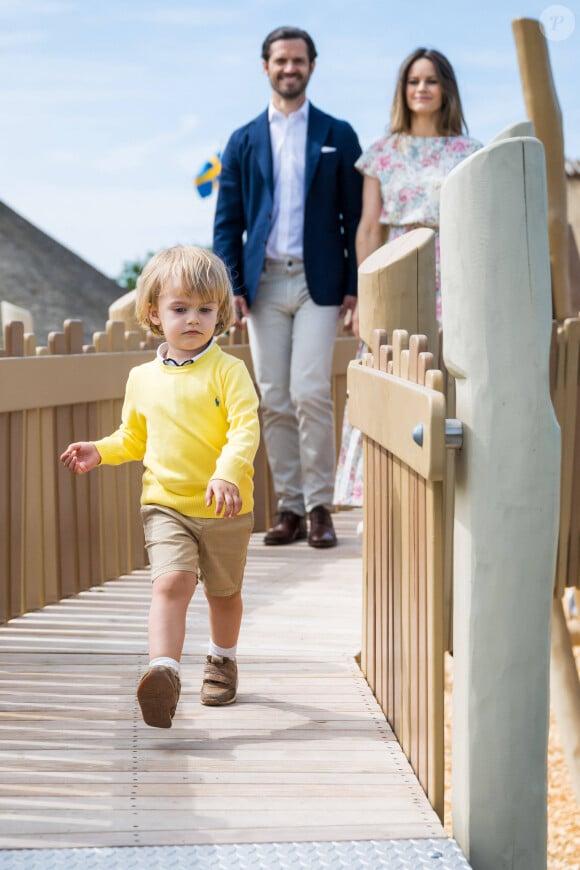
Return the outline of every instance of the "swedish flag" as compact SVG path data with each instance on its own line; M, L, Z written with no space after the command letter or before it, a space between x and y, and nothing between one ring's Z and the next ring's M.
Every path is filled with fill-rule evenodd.
M200 196L203 198L208 197L219 186L219 178L221 171L221 153L218 152L207 161L194 179L194 183Z

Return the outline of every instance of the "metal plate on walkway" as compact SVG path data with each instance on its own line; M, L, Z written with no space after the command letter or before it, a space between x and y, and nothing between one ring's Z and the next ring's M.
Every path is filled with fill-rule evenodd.
M335 870L375 870L382 867L391 870L469 870L469 865L455 841L441 839L420 840L248 844L240 845L100 848L12 850L0 852L0 868L8 870L104 870L190 870L269 870L317 870L324 868Z

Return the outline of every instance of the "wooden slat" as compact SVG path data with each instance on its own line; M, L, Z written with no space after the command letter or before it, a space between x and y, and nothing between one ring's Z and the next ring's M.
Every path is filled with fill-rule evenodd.
M420 781L427 790L429 786L429 758L432 751L437 751L437 744L432 745L429 727L429 668L425 665L432 652L429 643L428 607L429 595L429 556L427 538L427 483L418 475L417 482L417 525L416 530L418 554L417 561L417 642L416 652L417 662L417 743L416 770ZM418 382L425 385L428 377L429 370L434 368L435 362L433 354L423 351L418 354L417 376Z
M102 579L110 579L122 573L121 563L119 557L119 537L122 531L119 521L118 486L117 467L104 466L98 469L99 487L99 502L101 533L100 551L103 574ZM103 437L115 431L121 421L115 414L115 402L108 401L99 403L99 437Z
M10 552L9 579L10 598L9 603L9 614L13 616L21 613L24 599L23 555L23 513L24 509L23 498L24 463L25 459L23 442L24 430L24 411L14 411L9 416L9 438L10 462L6 478L9 482L8 490L9 494L10 532L9 554Z
M100 479L98 474L88 474L88 500L90 519L89 566L88 580L90 586L100 583L104 577L104 570L102 560L101 542L103 537L101 512L100 507ZM97 402L89 402L87 406L87 422L86 439L93 441L98 439L101 435L99 428L99 408Z
M411 611L410 593L411 581L410 549L411 544L410 499L410 470L407 463L400 461L400 479L401 557L400 578L401 594L400 627L401 636L400 643L401 666L400 677L401 719L400 731L397 732L402 747L408 759L412 757L411 734L412 730L411 709L411 695L412 675L410 653L410 633ZM409 349L401 347L399 358L399 368L398 375L402 381L409 381ZM395 337L394 355L397 355L397 345Z
M42 496L41 485L42 481L40 411L28 410L24 415L23 449L24 453L23 498L23 544L22 548L23 592L23 607L25 611L38 609L46 603L43 566L44 562L42 507Z
M427 720L429 751L426 761L426 779L421 781L439 818L443 820L444 804L444 652L446 647L444 633L444 524L445 520L443 486L440 482L430 481L426 485L426 518L425 523L426 563L426 602L428 683ZM431 389L443 391L444 383L441 372L435 370L426 372L425 383Z
M576 412L576 395L578 387L578 340L577 335L580 331L580 320L567 320L559 331L558 340L557 413L561 431L561 450L560 522L555 590L555 597L560 598L563 594L568 578L568 560L573 507L572 502Z
M389 556L391 544L389 523L392 512L392 494L390 489L388 473L389 465L389 452L381 446L379 453L379 467L378 471L382 496L380 504L381 513L380 518L380 535L381 539L380 562L380 570L382 591L381 612L382 641L379 653L382 661L381 674L381 707L389 716L389 683L390 649L392 631L390 593L390 567ZM386 372L392 357L392 347L384 343L379 349L379 370Z
M364 617L366 624L366 645L367 653L364 672L371 688L375 691L376 681L376 588L377 582L375 557L377 532L375 518L377 501L379 497L375 470L376 446L369 444L367 453L369 474L368 496L367 501L369 508L365 515L366 534L365 541L365 550L367 554L364 579L366 596L365 603ZM364 364L368 369L372 364L373 357L369 355L364 358ZM349 396L349 417L351 412L352 404Z
M58 536L57 529L58 519L56 494L57 490L56 481L56 474L59 454L55 440L54 414L52 408L39 409L40 421L40 442L39 447L41 455L41 500L40 505L42 533L43 568L45 603L53 603L59 599L60 589L58 563Z
M10 489L6 486L0 486L0 622L6 621L11 615L10 594L11 560L10 552L11 534ZM6 413L0 413L0 479L9 481L10 455L9 425L10 415Z
M72 595L79 591L78 580L79 575L77 553L78 549L77 508L74 476L59 463L57 474L57 491L59 523L57 544L59 557L59 596L64 597ZM71 443L75 440L72 422L72 407L59 406L55 408L55 428L57 448L59 455Z

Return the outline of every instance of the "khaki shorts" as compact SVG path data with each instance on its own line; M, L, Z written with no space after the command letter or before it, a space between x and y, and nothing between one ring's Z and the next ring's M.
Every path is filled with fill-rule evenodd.
M188 517L168 507L155 505L142 505L141 513L151 569L152 582L161 575L175 571L185 571L195 573L202 582L207 593L217 597L231 596L241 590L248 546L254 520L251 512L229 519Z

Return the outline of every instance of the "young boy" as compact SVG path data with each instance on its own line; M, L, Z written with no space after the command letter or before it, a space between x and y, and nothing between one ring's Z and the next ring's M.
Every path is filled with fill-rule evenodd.
M201 692L201 703L208 705L232 704L237 698L236 650L242 615L241 588L248 544L253 525L253 462L259 441L258 398L245 364L221 350L213 338L234 323L233 296L227 270L218 256L193 246L179 246L158 253L146 264L137 286L136 312L140 323L166 339L158 348L156 359L132 369L127 382L121 425L115 433L98 441L71 443L60 457L66 467L80 475L102 463L114 465L133 460L144 462L141 510L153 584L148 630L150 663L138 686L137 695L145 723L154 727L170 728L180 693L180 660L185 636L186 612L199 578L203 583L208 605L211 636Z

